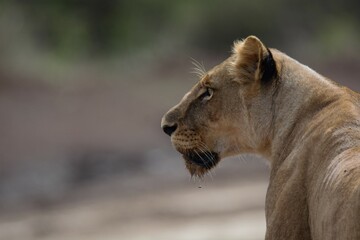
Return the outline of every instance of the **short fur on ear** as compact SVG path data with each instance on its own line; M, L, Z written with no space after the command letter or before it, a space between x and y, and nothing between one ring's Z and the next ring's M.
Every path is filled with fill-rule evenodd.
M241 41L235 41L233 48L233 67L232 72L238 77L246 82L249 82L255 80L259 80L262 82L266 82L270 80L275 76L276 72L276 65L271 53L257 37L253 36L248 36L245 40Z

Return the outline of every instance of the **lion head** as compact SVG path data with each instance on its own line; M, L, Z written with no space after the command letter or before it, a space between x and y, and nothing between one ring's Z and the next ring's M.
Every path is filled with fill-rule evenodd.
M183 98L179 103L168 111L162 118L161 126L165 133L171 136L171 141L176 150L182 154L187 168L192 175L202 176L208 171L216 166L222 158L246 152L258 152L266 154L266 148L268 144L267 137L270 133L271 113L266 111L271 111L271 101L266 101L273 92L278 71L271 51L264 46L258 38L251 36L242 41L238 41L234 43L232 55L223 62L201 76L199 81ZM262 114L256 114L259 110Z

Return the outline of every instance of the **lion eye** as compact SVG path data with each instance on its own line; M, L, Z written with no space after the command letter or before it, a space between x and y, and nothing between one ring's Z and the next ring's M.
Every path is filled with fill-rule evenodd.
M203 101L207 101L207 100L211 99L211 98L213 94L213 89L207 87L205 92L201 94L199 98Z

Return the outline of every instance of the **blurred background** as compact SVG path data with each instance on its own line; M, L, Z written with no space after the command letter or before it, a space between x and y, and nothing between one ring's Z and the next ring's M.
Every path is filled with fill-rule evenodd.
M172 148L169 139L160 129L160 119L164 113L181 99L184 94L198 79L192 73L191 57L201 62L209 69L229 56L233 41L252 34L258 36L267 46L277 48L326 76L356 90L360 90L359 78L360 68L360 2L355 0L330 0L326 2L310 0L247 1L243 0L198 1L135 0L131 1L101 0L74 1L60 0L44 1L1 0L0 5L0 240L65 239L145 239L205 240L263 239L265 228L264 204L268 175L268 167L263 159L253 156L225 159L213 173L203 180L191 180L180 157Z

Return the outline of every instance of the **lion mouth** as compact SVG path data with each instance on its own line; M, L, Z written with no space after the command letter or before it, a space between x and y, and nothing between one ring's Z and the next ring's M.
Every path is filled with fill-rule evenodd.
M187 161L198 166L209 170L210 169L217 165L220 159L219 160L219 155L215 152L205 151L199 152L195 150L191 150L193 151L188 151L187 153L183 154L183 158Z

